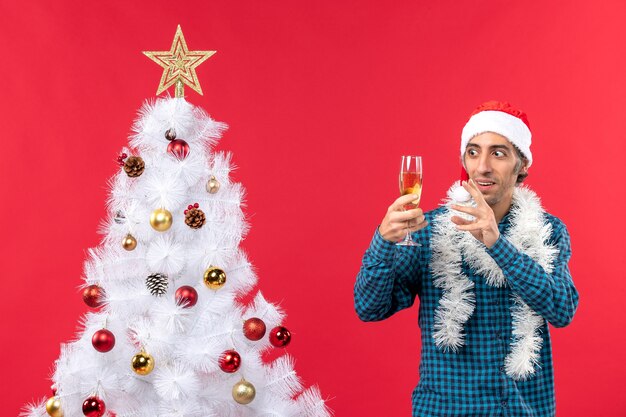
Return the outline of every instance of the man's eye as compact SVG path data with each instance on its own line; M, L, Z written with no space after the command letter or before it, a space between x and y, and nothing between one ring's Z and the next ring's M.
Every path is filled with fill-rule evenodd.
M471 149L467 151L467 154L470 156L476 156L478 154L476 150Z
M507 155L504 152L500 151L495 151L494 154L497 157L503 157Z

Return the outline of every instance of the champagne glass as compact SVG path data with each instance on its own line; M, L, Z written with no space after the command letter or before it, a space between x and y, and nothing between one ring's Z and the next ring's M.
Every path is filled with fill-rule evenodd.
M408 204L403 208L406 210L418 207L420 201L422 186L422 161L420 156L402 156L401 168L399 178L399 185L401 195L413 194L417 195L417 199ZM407 227L407 234L404 240L403 240L396 245L405 246L422 246L422 245L412 240L411 234Z

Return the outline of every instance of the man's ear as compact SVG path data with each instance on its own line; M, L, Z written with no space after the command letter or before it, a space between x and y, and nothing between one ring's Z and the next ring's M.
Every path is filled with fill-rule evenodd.
M523 158L522 159L522 165L520 169L520 173L527 174L528 172L528 161L525 157Z
M522 166L520 171L522 172L520 173L527 174L528 172L528 164L526 161Z

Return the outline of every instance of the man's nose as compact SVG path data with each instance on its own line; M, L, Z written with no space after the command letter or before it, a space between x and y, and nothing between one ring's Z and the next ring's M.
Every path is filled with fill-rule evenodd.
M490 173L492 169L491 168L490 160L489 159L489 155L487 155L483 153L480 157L478 167L478 171L481 173Z

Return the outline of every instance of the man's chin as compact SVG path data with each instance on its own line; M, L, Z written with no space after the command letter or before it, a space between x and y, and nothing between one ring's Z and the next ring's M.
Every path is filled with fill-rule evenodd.
M479 190L487 203L491 206L498 203L501 199L501 196L497 187L497 185L493 185L489 187L479 187Z

